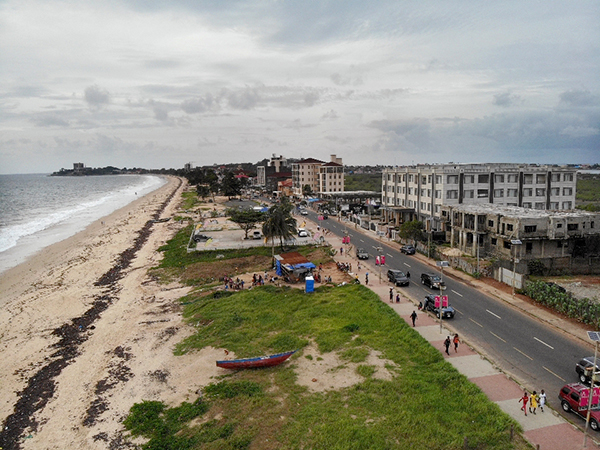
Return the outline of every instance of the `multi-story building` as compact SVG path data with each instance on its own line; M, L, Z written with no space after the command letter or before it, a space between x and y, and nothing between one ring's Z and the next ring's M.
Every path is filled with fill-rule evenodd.
M312 158L304 159L292 164L292 170L293 190L295 195L302 196L304 186L308 185L314 194L337 192L344 192L344 167L342 163L342 158L337 158L336 155L331 155L330 162L325 162Z
M385 169L382 174L382 206L385 221L398 225L408 219L416 219L428 222L431 230L443 230L441 216L442 207L446 205L477 204L487 203L504 206L514 206L538 210L571 210L575 207L576 171L573 167L518 164L492 164L450 164L410 166Z

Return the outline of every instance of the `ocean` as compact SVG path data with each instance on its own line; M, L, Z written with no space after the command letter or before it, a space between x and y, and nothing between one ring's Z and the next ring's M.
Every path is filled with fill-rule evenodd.
M84 229L93 222L125 206L133 201L166 184L166 179L153 175L119 175L72 177L52 177L46 174L27 174L25 175L0 175L0 273L5 271L25 261L35 253L48 246L61 241Z

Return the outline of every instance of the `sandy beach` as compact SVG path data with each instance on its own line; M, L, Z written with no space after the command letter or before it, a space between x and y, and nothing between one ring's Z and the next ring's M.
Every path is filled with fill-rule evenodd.
M166 185L91 225L85 230L44 250L26 262L0 275L0 420L5 424L0 434L0 447L4 449L104 449L131 448L123 439L121 422L132 405L143 400L160 400L172 405L196 397L196 390L208 383L217 370L213 361L222 355L222 351L207 349L193 355L173 357L173 345L192 332L183 323L176 299L186 294L186 287L158 285L147 277L147 269L156 265L160 254L155 250L173 235L180 225L171 221L163 223L147 223L152 219L174 216L185 182L171 177Z

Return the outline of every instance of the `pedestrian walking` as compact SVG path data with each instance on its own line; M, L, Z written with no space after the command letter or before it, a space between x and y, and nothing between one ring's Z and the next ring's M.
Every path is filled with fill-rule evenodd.
M390 303L393 303L393 296L394 298L393 288L390 288L389 293L389 297Z
M450 336L447 336L446 340L444 341L445 351L447 355L451 355L449 353L449 348L451 343Z
M379 256L376 256L375 260L376 266L379 266L380 261Z
M396 296L396 303L400 303L400 297L399 292Z
M546 395L544 389L542 389L539 395L539 406L541 411L544 412L544 408L546 401Z
M344 251L343 247L340 247L340 256L343 256L343 249Z
M410 317L412 321L413 327L415 327L415 322L417 318L417 314L413 309L412 315L411 313Z
M411 272L407 271L406 276L409 280L410 278L410 273Z
M531 394L530 401L529 412L532 412L535 416L538 403L538 396L536 392L537 391L533 391L532 396Z
M459 337L457 333L456 332L453 338L453 342L455 351L456 354L460 341Z
M368 285L369 283L369 274L370 273L366 272L365 277L365 284Z
M523 397L518 400L518 402L522 402L523 404L521 408L522 411L524 411L526 417L527 415L527 406L529 399L527 392L528 391L524 391Z

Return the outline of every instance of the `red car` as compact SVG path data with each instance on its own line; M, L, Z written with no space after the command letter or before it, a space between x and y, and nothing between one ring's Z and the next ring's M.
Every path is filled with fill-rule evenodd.
M581 406L581 397L589 396L589 387L586 386L580 383L573 383L563 386L558 395L562 407L565 412L572 412L583 418L585 420L587 417L588 406L587 405L587 401L584 400L585 406ZM589 426L595 431L600 431L600 406L598 403L592 404Z

